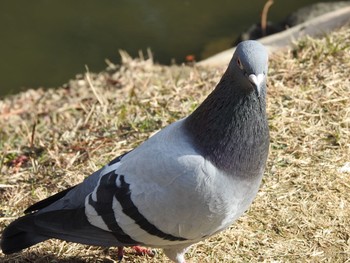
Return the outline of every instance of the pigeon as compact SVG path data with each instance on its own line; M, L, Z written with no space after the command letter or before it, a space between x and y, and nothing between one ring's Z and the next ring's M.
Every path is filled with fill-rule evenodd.
M207 238L227 228L248 209L256 195L262 179L269 151L269 131L266 110L266 82L268 66L268 54L264 46L257 41L249 40L242 42L238 45L228 66L217 86L202 103L190 115L167 126L134 149L116 158L88 177L81 183L56 194L29 207L23 216L8 225L2 233L1 248L4 254L11 254L52 238L73 242L104 247L144 246L163 249L164 254L172 261L178 263L185 263L185 254L191 245Z

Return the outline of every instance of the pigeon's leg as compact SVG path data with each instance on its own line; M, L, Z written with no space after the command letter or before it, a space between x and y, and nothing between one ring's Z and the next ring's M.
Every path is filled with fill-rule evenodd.
M118 262L120 263L122 261L124 252L124 247L123 246L119 246L118 249L117 255L118 259Z
M186 252L189 248L190 247L187 243L186 245L180 245L176 247L174 245L172 248L164 249L163 250L166 256L170 259L177 263L186 263L185 258L185 256L184 258Z

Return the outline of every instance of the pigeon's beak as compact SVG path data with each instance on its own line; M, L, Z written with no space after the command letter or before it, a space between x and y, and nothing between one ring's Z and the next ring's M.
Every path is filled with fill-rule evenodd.
M250 74L248 77L249 80L254 87L256 92L258 96L260 96L261 88L263 84L265 77L265 75L263 74L254 75L256 74Z

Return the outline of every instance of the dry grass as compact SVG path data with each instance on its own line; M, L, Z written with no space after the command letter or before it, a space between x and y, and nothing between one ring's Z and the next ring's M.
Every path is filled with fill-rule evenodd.
M350 28L345 28L321 39L307 39L299 42L293 51L274 55L270 62L268 111L271 134L271 149L265 177L259 193L251 209L228 230L197 245L187 254L192 262L350 262L350 173L338 170L350 161L350 49ZM132 60L124 54L124 63L120 66L111 65L106 72L82 76L69 82L68 87L52 90L32 90L0 100L0 170L0 224L2 228L15 218L30 204L76 183L114 157L136 146L155 131L192 111L205 97L215 85L223 72L223 68L167 67L152 64L152 60ZM109 251L99 248L51 240L18 254L6 256L0 253L0 262L111 262L116 256L116 250L112 247ZM126 254L126 262L169 262L160 251L154 258L138 257L131 254Z

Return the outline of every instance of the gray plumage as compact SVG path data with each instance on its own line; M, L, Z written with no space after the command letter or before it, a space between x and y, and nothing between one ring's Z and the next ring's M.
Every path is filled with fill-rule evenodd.
M150 138L134 150L119 157L91 175L80 184L31 206L26 211L26 215L11 223L2 233L1 248L5 254L14 253L50 238L54 238L91 245L108 246L142 245L163 248L166 255L175 262L184 263L184 254L190 245L206 238L228 227L248 208L258 191L268 154L269 134L266 113L266 80L268 56L264 47L256 41L245 41L238 46L226 71L215 89L191 115L168 126Z

